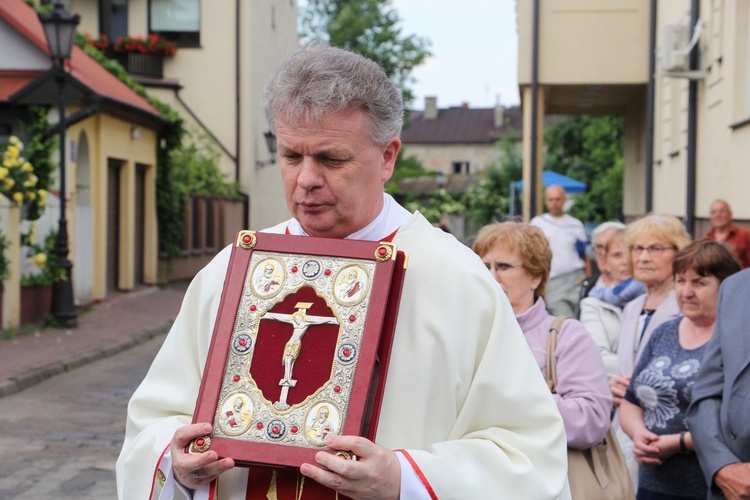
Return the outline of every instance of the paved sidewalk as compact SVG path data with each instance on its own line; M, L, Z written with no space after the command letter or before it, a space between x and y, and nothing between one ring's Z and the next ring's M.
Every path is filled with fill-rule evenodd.
M0 340L0 397L15 393L55 375L65 372L90 362L110 356L168 331L178 312L186 288L179 284L162 289L155 287L144 288L128 293L119 293L98 304L93 305L90 311L79 313L77 327L72 329L49 328L7 340Z

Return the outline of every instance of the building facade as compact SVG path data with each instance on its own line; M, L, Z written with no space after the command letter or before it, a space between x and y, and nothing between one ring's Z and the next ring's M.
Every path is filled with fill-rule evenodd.
M532 161L541 146L542 122L537 118L536 134L532 134L532 117L553 113L582 114L624 114L626 122L623 210L628 220L652 211L682 217L689 231L698 237L706 230L710 203L718 198L727 200L740 224L750 222L750 199L742 194L750 176L747 160L750 146L750 6L741 0L616 0L604 3L593 0L539 0L531 2L517 2L519 39L519 84L527 127L524 134L524 179L531 179L541 161ZM541 191L533 192L524 192L526 217L541 211Z
M235 0L68 0L70 10L81 15L80 31L89 33L93 38L103 33L112 44L121 36L145 37L156 34L177 43L177 55L163 58L158 69L132 61L124 60L125 67L148 91L178 111L192 129L209 134L221 149L220 167L229 181L238 183L248 199L248 226L259 230L289 217L283 196L279 171L271 161L276 157L268 148L264 134L269 128L261 109L261 94L266 78L282 58L298 46L297 23L297 0L263 0L250 2Z

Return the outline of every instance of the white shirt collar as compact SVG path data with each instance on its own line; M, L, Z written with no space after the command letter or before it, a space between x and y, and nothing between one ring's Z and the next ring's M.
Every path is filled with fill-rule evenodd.
M377 217L365 227L349 235L345 239L363 240L378 241L394 232L411 218L412 214L400 205L387 193L383 193L384 200L383 207ZM289 234L296 235L308 236L296 219L292 219L288 225Z

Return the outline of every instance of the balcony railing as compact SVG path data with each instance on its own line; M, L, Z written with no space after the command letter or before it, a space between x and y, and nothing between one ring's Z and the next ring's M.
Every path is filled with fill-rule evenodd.
M133 52L112 52L111 57L116 60L132 75L159 79L163 79L163 62L164 58L162 55L144 54Z

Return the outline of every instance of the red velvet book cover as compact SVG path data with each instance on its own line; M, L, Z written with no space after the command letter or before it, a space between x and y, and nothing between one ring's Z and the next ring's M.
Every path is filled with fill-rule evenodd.
M407 257L391 243L305 237L241 231L233 247L211 345L194 414L193 422L213 422L212 434L193 441L189 451L198 454L213 449L222 457L231 457L240 465L262 465L297 468L304 462L312 462L317 451L329 449L323 444L329 435L362 435L375 440L380 401L385 382Z

